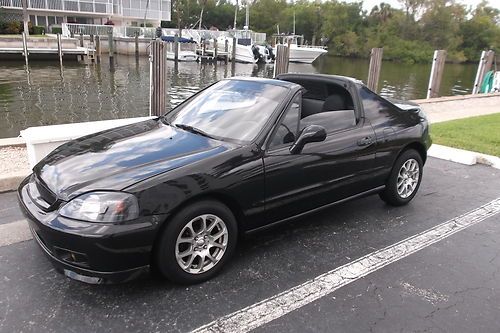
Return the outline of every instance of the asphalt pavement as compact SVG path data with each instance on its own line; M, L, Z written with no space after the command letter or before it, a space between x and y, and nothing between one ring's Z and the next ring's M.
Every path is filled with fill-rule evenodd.
M385 205L377 195L349 202L261 233L250 235L241 240L236 256L225 270L215 279L196 286L177 286L153 277L147 277L127 284L98 286L72 281L56 272L32 239L0 247L0 332L187 332L268 299L294 288L323 274L412 236L417 235L500 197L500 171L486 166L466 166L430 158L424 170L423 182L418 194L408 206L395 208ZM500 328L500 213L485 218L469 227L355 280L336 290L310 302L302 300L301 306L255 328L256 332L415 332L422 331L441 332L495 332ZM22 220L13 193L0 194L0 225Z

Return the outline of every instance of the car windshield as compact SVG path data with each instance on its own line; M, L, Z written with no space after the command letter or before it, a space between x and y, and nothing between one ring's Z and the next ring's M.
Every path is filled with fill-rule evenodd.
M171 125L203 135L219 139L227 139L246 142L251 141L256 137L275 109L287 94L287 88L267 83L242 80L223 80L211 86L186 103L166 114L165 119Z

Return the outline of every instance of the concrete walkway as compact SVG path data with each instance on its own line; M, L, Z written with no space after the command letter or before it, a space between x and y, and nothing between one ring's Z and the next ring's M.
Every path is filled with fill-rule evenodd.
M430 99L415 100L422 108L427 115L431 123L441 122L450 120L490 114L500 112L500 93L491 94L469 95L445 97ZM26 148L22 138L10 138L6 139L0 139L0 193L12 190L16 188L22 179L30 173L26 153ZM453 150L444 152L442 148L430 152L429 155L435 157L442 158L456 162L467 164L481 163L484 159L485 154L479 154L468 152L459 154L458 158L454 158L455 154ZM485 164L496 166L498 163L497 159L489 163L487 158ZM441 157L441 155L445 156L454 155L451 157ZM463 159L466 162L459 162Z
M431 123L435 123L483 115L491 114L500 112L500 93L495 93L491 94L465 95L457 96L443 97L428 99L415 100L414 102L419 103L428 117Z

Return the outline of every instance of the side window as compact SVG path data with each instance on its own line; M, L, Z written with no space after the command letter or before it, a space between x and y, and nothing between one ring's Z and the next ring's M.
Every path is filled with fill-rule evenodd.
M301 94L297 94L288 108L285 112L285 114L281 121L277 127L270 144L268 148L271 148L287 144L290 144L294 142L298 135L298 128L300 116L301 104Z
M362 101L364 111L367 118L372 119L379 117L381 113L390 113L393 107L386 101L365 87L361 87L360 94Z

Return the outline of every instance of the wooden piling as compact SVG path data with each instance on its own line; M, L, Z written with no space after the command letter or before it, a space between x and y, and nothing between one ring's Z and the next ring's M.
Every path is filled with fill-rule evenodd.
M484 77L489 70L491 70L492 65L494 60L494 51L490 50L488 51L482 51L481 56L479 63L478 68L476 75L472 92L472 94L478 94L480 91L480 89L484 79Z
M101 47L100 36L98 35L96 35L95 40L96 58L96 62L99 63L100 63L101 53Z
M24 32L22 33L23 49L23 54L25 58L25 63L27 67L28 65L28 54L27 37L26 32Z
M287 46L283 45L277 45L276 48L276 54L274 66L274 72L273 76L276 77L281 74L286 73L288 72L289 60L289 49Z
M111 30L108 34L108 40L109 56L110 60L113 59L114 55L114 47L113 34Z
M218 43L216 38L214 38L214 49L213 54L215 62L217 62L218 58Z
M232 49L232 53L231 60L234 64L236 61L236 54L237 42L237 38L235 37L233 37Z
M174 50L174 61L176 62L178 61L179 53L179 38L178 34L175 34L174 37L174 46L173 44Z
M380 73L382 61L383 53L383 48L372 48L371 52L369 70L367 81L367 87L373 91L377 92Z
M443 74L443 71L447 54L446 50L435 50L431 70L427 94L427 98L434 98L439 96L439 90Z
M139 57L139 33L137 30L135 33L135 56L138 57Z
M92 63L96 62L95 61L95 47L94 36L92 33L90 36L90 42L88 50L88 56L91 60Z
M84 47L84 37L83 33L80 33L80 39L79 37L80 43L80 47ZM84 62L84 55L82 55L80 57L82 62L83 60Z
M63 53L62 48L61 33L60 35L58 32L57 37L58 55L60 63L61 69L63 65ZM82 57L83 59L83 56Z
M225 62L227 66L229 59L228 44L228 40L226 37L225 42L225 47L224 45L225 54Z
M167 49L165 43L160 40L156 40L151 43L150 50L150 115L159 116L165 112L166 108L166 81L167 55L166 57Z

